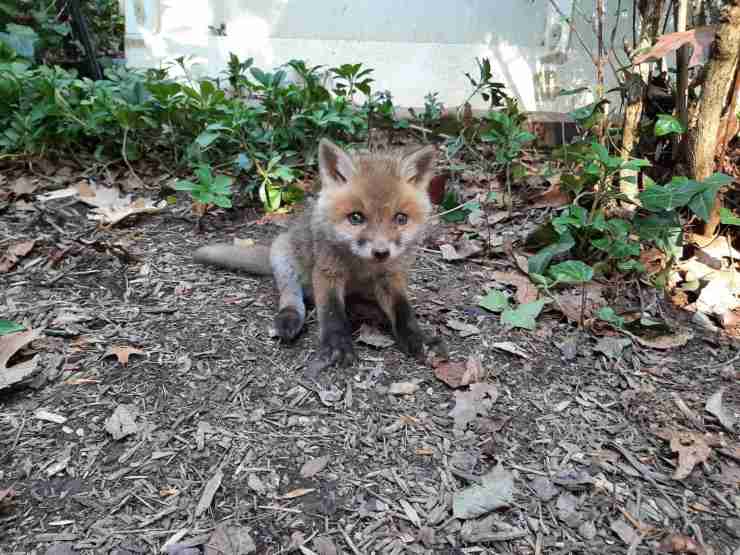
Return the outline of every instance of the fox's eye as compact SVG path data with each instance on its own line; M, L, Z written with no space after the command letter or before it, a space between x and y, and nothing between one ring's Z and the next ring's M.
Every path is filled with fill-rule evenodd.
M403 213L399 213L395 215L394 219L396 224L402 226L407 224L408 222L408 216Z
M354 212L348 215L348 221L353 225L360 225L364 223L365 221L365 217L362 213L358 212Z

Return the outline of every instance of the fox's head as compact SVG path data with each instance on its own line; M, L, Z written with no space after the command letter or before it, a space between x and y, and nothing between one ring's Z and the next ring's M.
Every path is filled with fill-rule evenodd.
M346 244L355 256L380 263L391 261L400 255L416 242L431 211L431 205L427 191L432 176L436 153L435 147L431 145L405 153L371 153L352 156L325 138L320 142L318 155L320 175L322 184L314 220L325 232L331 240Z

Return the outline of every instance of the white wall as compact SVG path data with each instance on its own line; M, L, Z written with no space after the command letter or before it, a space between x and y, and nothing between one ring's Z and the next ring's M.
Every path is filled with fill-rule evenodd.
M589 93L557 98L554 93L560 88L567 90L596 83L593 63L548 0L273 0L126 0L126 51L129 65L155 67L181 55L193 56L195 75L219 75L232 51L241 58L253 57L257 66L267 70L295 58L306 59L311 65L334 65L359 62L374 69L375 90L391 89L395 102L405 106L421 106L426 92L438 91L446 106L457 106L465 100L472 88L463 74L468 71L476 75L475 57L490 57L496 79L504 82L528 110L565 111L590 101ZM577 29L591 50L595 52L595 34L584 18L592 18L594 0L555 0L564 12L578 11ZM631 33L631 15L625 11L620 18L616 42L621 45L623 36ZM217 36L208 29L225 24L226 36ZM612 13L608 32L615 20L616 1L607 2Z

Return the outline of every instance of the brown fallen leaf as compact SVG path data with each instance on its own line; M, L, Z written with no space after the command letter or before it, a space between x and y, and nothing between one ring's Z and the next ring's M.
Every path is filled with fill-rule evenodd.
M693 539L680 534L674 533L667 536L661 541L658 547L658 551L661 552L677 554L682 554L705 555L706 550Z
M41 336L41 330L28 330L28 331L12 333L0 337L0 390L20 382L27 378L35 371L38 360L38 355L29 360L17 364L13 366L8 366L10 359L25 346L36 339Z
M460 361L453 362L447 361L434 364L434 373L437 378L453 388L463 387L482 380L485 373L479 356L473 355L464 362Z
M23 176L16 179L9 189L14 193L16 197L32 194L38 187L38 182L32 181L29 177Z
M553 306L561 311L568 321L573 322L580 322L582 314L584 321L592 319L595 315L598 309L608 304L603 295L604 289L602 285L595 283L588 283L583 286L576 288L554 292L557 302Z
M315 488L299 488L290 491L283 495L278 497L278 499L291 499L304 496L315 491Z
M256 552L256 545L250 534L249 528L227 523L223 523L217 526L204 548L204 555L245 555Z
M466 239L463 239L458 242L457 247L449 244L444 244L439 247L443 260L452 261L462 260L478 254L483 250L480 242Z
M685 345L693 337L693 333L689 329L677 330L671 334L653 337L650 338L638 336L625 331L625 333L642 345L642 346L659 350L667 350L677 348Z
M724 388L721 388L711 396L707 401L705 406L705 410L717 418L722 426L729 432L733 432L736 424L736 420L734 414L723 405L723 398Z
M142 350L138 349L128 346L115 346L110 348L109 348L105 356L115 355L120 363L124 366L128 364L130 356L134 354L140 355L144 355L146 353Z
M13 509L15 492L13 488L8 488L6 489L0 489L0 514L7 513Z
M707 59L709 50L715 38L716 28L713 26L705 26L701 27L697 27L688 31L669 33L660 36L655 44L646 52L635 57L633 61L635 65L644 63L650 61L657 61L686 44L690 44L693 48L692 56L689 62L689 67L702 64L703 60Z
M497 271L492 274L493 279L501 283L509 285L513 285L516 289L515 297L518 303L522 304L526 304L537 300L539 293L536 287L527 277L516 272L509 272Z
M532 200L531 208L541 208L550 207L555 208L564 206L570 203L570 196L561 190L558 183L553 183L547 190L535 196Z
M35 244L35 240L27 240L12 244L0 258L0 273L6 273L13 269L21 258L25 257L33 248Z
M674 473L673 478L677 480L682 480L688 477L696 465L707 461L711 455L712 451L702 435L690 432L674 431L671 433L670 446L672 451L678 454L678 466Z

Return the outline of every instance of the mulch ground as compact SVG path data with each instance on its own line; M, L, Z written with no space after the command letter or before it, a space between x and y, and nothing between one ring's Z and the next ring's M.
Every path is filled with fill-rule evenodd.
M0 392L0 553L320 553L457 553L561 555L572 553L740 553L740 442L704 409L708 399L722 388L725 411L740 410L739 359L733 343L698 332L683 346L667 350L649 349L634 341L611 357L595 347L600 338L565 321L552 309L542 315L534 332L504 329L498 316L476 308L476 300L502 264L485 260L449 263L431 249L424 250L413 273L411 291L423 326L445 337L451 361L480 361L481 381L492 386L464 427L449 414L472 393L447 387L430 366L406 358L393 346L379 348L357 342L359 364L349 369L328 369L315 381L305 371L317 345L317 324L310 316L307 331L293 346L280 345L270 334L276 298L271 281L199 266L190 259L195 246L236 236L260 239L275 235L279 226L234 223L209 215L202 233L186 218L170 213L142 217L105 230L91 226L80 203L64 200L22 210L7 205L0 217L0 253L12 242L35 239L34 249L13 271L0 275L0 316L44 331L21 355L37 354L38 371L29 382ZM504 502L474 518L462 518L458 502L478 486L483 506L498 494ZM685 479L674 477L682 468L671 443L709 450L693 454L696 464Z

